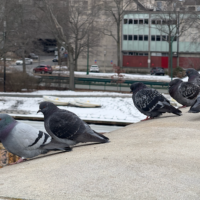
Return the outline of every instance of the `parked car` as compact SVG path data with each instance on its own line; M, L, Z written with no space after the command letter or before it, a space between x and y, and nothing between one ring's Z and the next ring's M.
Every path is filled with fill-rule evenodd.
M165 73L164 68L160 67L154 67L152 68L150 73L152 74L150 75L163 75L163 77Z
M40 65L35 68L33 70L34 73L39 73L43 74L47 73L52 74L52 70L53 71L51 66L49 65Z
M58 56L54 56L56 57L51 61L54 62L58 62Z
M30 53L28 57L34 59L38 59L40 57L34 53Z
M33 60L29 58L25 58L25 64L32 64L33 62ZM23 60L17 60L16 63L16 65L22 65L23 64Z
M92 65L90 68L90 72L99 72L99 68L98 65Z

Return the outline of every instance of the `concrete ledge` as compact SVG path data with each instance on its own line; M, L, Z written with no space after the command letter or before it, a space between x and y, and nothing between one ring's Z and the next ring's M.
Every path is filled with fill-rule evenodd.
M183 108L183 116L179 117L172 114L166 114L159 118L131 125L119 130L106 134L110 139L110 143L103 144L81 145L74 147L72 152L58 153L41 157L16 165L7 167L0 169L0 197L8 197L39 200L41 199L46 200L64 200L68 199L83 200L93 199L98 200L111 200L155 199L162 200L199 199L200 191L200 114L187 113L188 108Z

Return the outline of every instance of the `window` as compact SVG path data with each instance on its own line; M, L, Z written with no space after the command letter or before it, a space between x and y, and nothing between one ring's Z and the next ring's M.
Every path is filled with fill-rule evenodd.
M196 11L200 11L200 6L197 6L196 9Z
M148 56L148 53L144 53L144 56Z
M138 53L139 56L143 56L143 53Z
M157 35L156 37L156 41L161 41L161 39L160 35Z
M166 35L162 35L162 41L167 41L167 36Z
M129 24L133 24L133 20L131 19L129 19Z
M162 10L162 2L157 2L157 6L156 10L158 11Z
M140 19L139 22L139 24L143 24L143 19Z
M136 35L134 35L134 40L138 40L138 36Z
M138 20L134 20L134 24L138 24Z
M188 11L195 11L195 7L188 7Z
M151 41L155 41L155 36L151 36Z
M152 24L156 24L156 20L152 20Z
M144 24L148 24L148 19L144 19Z
M148 35L144 35L144 41L148 41Z
M127 40L127 35L122 36L124 37L124 40Z
M139 41L143 41L143 35L139 35Z
M161 24L161 20L157 20L157 24Z
M128 24L128 19L124 19L124 24Z
M128 35L128 40L132 40L132 35Z
M129 52L129 55L133 55L133 52Z
M166 20L162 20L162 24L164 25L168 23L167 22Z
M173 41L177 41L177 37L175 36ZM172 38L173 38L173 37L172 36Z

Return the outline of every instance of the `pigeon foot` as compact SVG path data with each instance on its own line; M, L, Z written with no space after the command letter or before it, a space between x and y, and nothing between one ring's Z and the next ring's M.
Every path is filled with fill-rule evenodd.
M10 164L11 165L17 164L23 162L28 161L26 159L22 158L19 159L19 160L15 162Z
M178 107L178 109L185 108L188 106L180 106L182 107Z
M140 121L144 121L152 119L154 118L152 118L148 116L147 115L146 119Z

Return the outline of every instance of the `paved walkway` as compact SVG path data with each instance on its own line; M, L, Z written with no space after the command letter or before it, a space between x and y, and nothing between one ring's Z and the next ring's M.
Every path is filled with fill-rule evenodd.
M105 134L110 138L111 142L106 144L85 145L74 148L72 152L63 153L59 153L38 158L16 165L7 167L0 169L0 197L8 197L39 200L103 200L130 200L149 200L153 199L160 200L200 200L200 114L187 113L188 107L183 109L184 114L180 117L170 114L166 114L160 118L131 125L116 131Z

